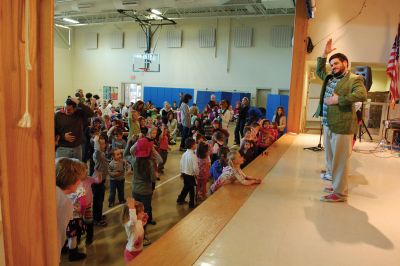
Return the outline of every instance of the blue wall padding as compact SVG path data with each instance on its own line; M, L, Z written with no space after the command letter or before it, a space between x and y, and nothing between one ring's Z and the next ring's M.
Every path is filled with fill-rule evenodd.
M191 94L193 98L194 97L194 89L188 88L178 88L160 87L156 87L144 86L143 98L145 102L151 100L155 107L158 108L162 108L163 106L164 101L168 101L172 106L173 101L176 101L178 105L180 100L179 97L179 93L181 92L185 94ZM193 102L193 99L189 102L190 107Z

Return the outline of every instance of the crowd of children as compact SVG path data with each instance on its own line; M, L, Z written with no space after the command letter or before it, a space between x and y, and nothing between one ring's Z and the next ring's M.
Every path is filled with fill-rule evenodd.
M90 105L94 115L86 118L88 123L83 128L87 141L83 143L83 162L75 159L57 158L57 184L62 204L67 205L64 195L69 199L72 207L64 208L69 214L58 215L60 245L69 250L70 261L85 259L86 255L77 251L77 247L82 235L86 233L86 246L93 242L94 226L108 226L102 210L106 187L106 181L109 181L109 193L108 204L110 208L118 204L122 204L121 222L127 234L128 241L124 255L126 261L132 260L139 254L143 246L152 243L146 237L145 226L157 224L152 215L152 199L156 182L163 173L170 146L176 144L176 137L179 133L180 111L166 103L164 109L159 112L150 102L146 104L140 100L128 107L121 103L116 109L112 105L112 101L105 101L101 104L95 96L87 95L84 101L82 92L78 92L77 99L69 99L68 103L75 102ZM193 208L200 202L207 198L207 184L210 179L212 183L210 191L214 192L224 184L237 180L241 183L247 185L260 183L260 179L244 175L241 169L251 162L255 157L263 153L278 137L278 130L266 119L246 125L239 149L231 150L227 147L229 135L228 124L235 114L227 101L223 100L221 104L209 103L203 113L196 108L190 108L191 122L189 133L182 146L186 147L180 162L180 171L183 181L183 188L177 199L177 204L186 204L185 199L189 193L189 207ZM132 177L132 197L125 198L125 179ZM56 139L64 136L57 135L62 130L56 130ZM78 103L72 108L79 108ZM63 108L56 112L64 112Z

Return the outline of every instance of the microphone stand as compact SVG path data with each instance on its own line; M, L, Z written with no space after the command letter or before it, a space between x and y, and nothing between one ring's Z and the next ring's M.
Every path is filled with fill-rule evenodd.
M322 139L323 129L322 122L320 128L320 133L319 142L317 146L311 147L307 147L303 149L305 150L310 150L315 152L324 151L324 147L322 145Z

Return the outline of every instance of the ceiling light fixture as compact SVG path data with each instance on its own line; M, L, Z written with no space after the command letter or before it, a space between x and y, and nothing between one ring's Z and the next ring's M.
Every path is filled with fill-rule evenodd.
M67 18L63 18L63 21L75 24L81 23L78 21L73 19Z
M57 24L55 24L55 26L67 29L71 29L68 27L63 25Z
M149 17L151 19L158 20L162 20L163 18L155 14L150 14Z
M162 13L162 12L156 9L150 9L150 12L156 15L161 15Z

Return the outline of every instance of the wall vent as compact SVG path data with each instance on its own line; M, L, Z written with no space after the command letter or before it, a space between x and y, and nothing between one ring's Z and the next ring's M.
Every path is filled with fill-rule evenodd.
M293 31L293 27L288 25L276 25L278 26L273 26L271 32L271 45L276 48L290 48L292 44Z
M215 47L216 39L216 29L214 28L204 28L199 30L199 47L202 48L208 48Z
M252 46L253 28L249 27L237 27L233 29L234 35L234 46L237 47L250 47Z
M180 30L171 30L167 31L167 47L170 48L181 48L182 46L182 31Z
M85 35L86 45L86 49L97 49L98 47L98 33L96 32L90 32Z

